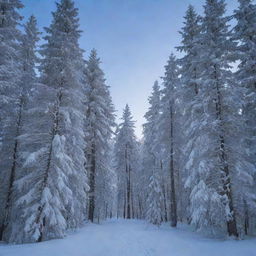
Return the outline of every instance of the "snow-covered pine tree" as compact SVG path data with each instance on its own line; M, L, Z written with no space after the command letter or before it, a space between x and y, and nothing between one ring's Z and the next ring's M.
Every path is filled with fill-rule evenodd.
M86 78L86 120L85 125L86 143L85 153L87 160L86 169L87 167L88 180L90 188L88 202L88 219L93 222L94 218L101 219L107 217L105 215L106 209L111 206L109 204L114 198L107 198L113 194L109 190L112 186L111 176L113 177L110 164L110 154L111 150L110 146L112 130L115 125L114 107L112 101L109 90L109 88L105 83L104 74L100 67L100 60L97 56L96 50L92 50L85 70Z
M199 87L198 83L199 77L199 69L198 65L200 53L200 40L199 42L201 29L200 22L200 17L196 13L193 6L189 4L185 17L184 26L180 33L182 37L181 46L177 47L177 51L178 50L184 53L184 57L178 60L178 61L181 66L180 74L181 72L182 76L181 81L183 85L192 90L193 91L188 94L193 95L197 95L199 91Z
M241 156L234 146L234 138L239 136L238 129L240 120L239 115L239 110L242 106L239 89L232 80L232 75L230 69L230 53L234 46L233 42L230 39L230 33L228 29L228 22L230 18L225 16L225 2L222 0L207 0L204 7L204 16L202 20L201 51L200 57L201 61L202 72L200 76L201 80L201 86L199 91L201 102L201 107L200 126L197 126L198 132L198 137L196 140L196 146L198 150L193 151L187 166L191 173L188 178L187 183L193 189L190 196L191 202L191 206L192 222L197 224L200 229L204 226L211 227L219 227L227 230L228 235L233 236L238 236L237 222L236 217L236 210L234 202L234 186L237 169L234 165L233 159L238 158L237 167L242 170L239 166L243 166L243 160Z
M21 54L22 62L23 66L22 71L22 83L25 85L21 88L25 91L23 92L28 94L31 91L32 87L37 80L35 70L39 61L40 61L38 57L37 56L37 44L40 39L40 34L41 34L38 30L37 26L37 22L36 18L32 15L33 16L30 16L27 22L24 26L24 34L22 35Z
M8 1L4 0L0 0L0 80L0 153L1 157L0 172L0 239L1 241L9 218L9 213L11 201L11 196L13 184L15 177L16 154L17 146L17 137L19 132L20 120L20 97L23 85L20 83L21 77L21 62L20 47L21 33L17 28L21 18L17 10L23 7L23 6L19 0L12 0Z
M200 18L196 13L193 6L189 5L185 17L184 26L180 33L182 37L181 46L177 47L178 50L184 53L184 57L178 60L180 67L181 84L177 93L179 100L178 106L183 129L180 129L180 133L182 133L181 142L182 147L180 161L181 172L180 173L180 185L183 189L183 193L180 194L180 217L189 221L190 217L189 206L189 195L191 191L187 186L184 190L185 185L184 182L190 174L190 168L186 168L186 164L191 165L196 158L192 156L198 149L196 139L198 136L199 129L196 128L200 125L201 100L198 95L200 88L200 74L201 70L200 63L200 53L201 49L200 40L200 35L201 29L200 22Z
M19 149L20 141L19 137L22 132L23 121L25 114L24 112L26 108L31 90L34 85L36 81L35 67L38 60L36 53L37 42L39 41L39 33L37 29L37 23L35 17L31 16L28 21L24 26L25 35L22 35L21 40L20 57L21 55L21 77L19 83L21 84L20 89L20 94L17 100L18 104L16 135L13 152L12 177L11 181L9 185L10 193L7 202L6 208L7 208L4 226L2 230L4 236L7 241L10 234L10 230L12 223L11 217L12 207L12 200L11 196L14 192L14 182L18 177L19 173L17 169L18 167L18 159L20 154L22 154ZM9 229L6 230L7 226Z
M134 128L134 122L128 105L127 104L123 112L122 121L120 125L119 124L118 132L116 136L115 146L114 150L115 154L115 163L114 163L118 181L117 188L118 197L117 200L117 216L129 219L134 217L134 211L138 209L134 209L134 200L136 195L134 195L134 187L136 180L136 175L138 171L138 144L136 140Z
M153 172L150 178L148 186L148 190L147 205L146 219L151 223L155 225L160 225L162 221L162 194L160 182L159 169L159 165L155 164Z
M164 204L162 194L163 184L161 187L160 169L161 171L161 149L158 136L159 132L158 130L159 126L158 125L160 117L160 94L161 96L160 88L157 81L154 83L152 95L149 98L149 109L145 115L146 122L143 126L143 135L144 139L143 146L143 167L144 183L143 183L146 196L146 219L153 224L160 225L162 218L162 211L165 215L165 209L163 206Z
M141 140L137 140L137 152L134 161L134 166L136 166L136 170L134 173L134 181L132 199L134 207L133 208L133 218L138 219L145 219L145 215L146 213L145 208L146 196L144 186L141 184L144 184L142 164L143 146L143 139Z
M87 180L84 152L85 145L84 134L84 114L85 110L84 103L84 62L82 58L82 51L79 47L78 41L80 36L78 20L78 11L72 0L61 0L57 5L57 9L53 14L53 21L49 28L46 28L47 35L45 36L46 44L42 46L41 52L43 59L40 67L41 75L41 84L36 86L33 90L27 112L27 120L24 124L24 128L20 149L23 153L21 158L20 179L15 182L18 197L15 202L21 217L15 222L10 240L16 242L37 242L58 237L63 237L67 228L79 226L84 219L86 213L85 204L86 200Z
M234 147L237 147L238 152L244 153L243 158L244 165L240 167L235 158L236 167L244 171L238 170L236 180L239 181L237 185L236 203L238 208L238 212L240 224L244 229L244 234L252 233L255 226L255 214L256 210L255 206L256 184L256 177L255 173L256 169L256 102L256 50L256 4L251 0L239 0L239 6L237 10L235 10L234 16L237 21L237 23L234 28L233 38L237 43L234 53L239 62L238 69L235 75L235 81L237 81L237 85L240 86L243 93L242 99L243 103L241 110L242 115L240 129L239 133L240 143L235 142ZM252 222L252 218L254 218L254 223Z
M165 68L165 75L163 78L163 86L161 104L161 113L159 124L160 140L159 140L162 146L164 154L163 155L163 159L164 167L168 171L170 181L169 185L170 193L170 219L172 227L176 227L177 223L177 196L176 189L178 182L177 183L178 171L178 167L177 163L178 151L177 143L178 139L176 126L177 126L176 120L177 120L175 104L177 87L179 86L179 78L178 76L179 72L176 57L172 53Z
M108 185L106 192L107 193L105 197L106 199L107 204L105 206L105 212L104 217L107 218L111 218L116 217L117 209L117 175L115 171L114 164L115 160L114 151L114 136L112 136L112 138L110 142L110 151L108 155L109 159L107 160L110 165L109 174L106 178L107 178L106 184ZM114 133L113 135L115 135L115 130ZM115 129L117 126L116 124Z

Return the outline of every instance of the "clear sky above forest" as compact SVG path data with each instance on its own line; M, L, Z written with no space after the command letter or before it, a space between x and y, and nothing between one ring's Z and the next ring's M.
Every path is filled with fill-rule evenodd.
M141 137L143 116L147 110L147 99L150 94L152 85L156 79L161 80L160 78L164 72L164 66L170 53L175 52L175 46L179 46L180 36L178 32L183 25L183 17L188 5L191 4L195 6L197 11L201 13L204 0L75 0L76 5L79 9L81 29L83 33L80 41L82 49L86 50L85 54L86 58L92 48L96 48L102 61L102 67L106 75L107 83L111 88L112 97L118 114L118 121L126 102L130 105L137 126L136 131L138 137ZM48 26L52 20L51 11L55 10L55 1L51 0L23 0L25 7L22 12L26 19L29 15L33 14L37 17L40 30L43 31L43 27ZM231 10L237 5L237 0L227 0L228 6L228 14L231 14Z

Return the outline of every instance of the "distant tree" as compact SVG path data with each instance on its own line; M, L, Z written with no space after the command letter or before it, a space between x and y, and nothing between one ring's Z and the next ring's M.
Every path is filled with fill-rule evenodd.
M120 125L119 124L118 132L116 136L115 146L114 150L115 154L115 168L117 176L118 181L117 185L118 195L117 203L118 217L122 217L128 219L133 218L134 214L134 187L136 176L137 171L138 173L138 144L136 140L134 128L134 122L128 105L127 104L123 112L122 121Z

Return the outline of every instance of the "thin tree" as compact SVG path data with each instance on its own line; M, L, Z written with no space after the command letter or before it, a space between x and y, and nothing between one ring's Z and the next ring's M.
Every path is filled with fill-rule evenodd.
M87 158L87 162L86 166L87 168L89 187L90 186L88 202L88 217L91 222L93 222L95 217L95 211L98 218L102 215L108 203L107 194L112 194L107 190L112 186L109 183L111 174L109 153L110 151L110 142L112 133L112 129L115 125L114 120L114 109L110 95L109 88L105 83L104 74L100 67L100 60L97 56L96 50L92 50L86 68L86 122L85 124L86 144L85 154Z
M144 117L146 118L146 122L143 126L144 143L143 144L143 172L146 177L144 182L146 194L146 219L153 224L160 225L162 221L162 217L165 213L164 203L162 193L163 186L161 183L161 173L160 175L162 158L161 152L161 148L158 134L158 125L160 117L160 107L161 101L160 97L161 93L160 88L157 81L154 83L152 95L149 98L149 102L150 106L147 112Z
M197 160L196 155L198 150L200 150L199 145L197 141L200 123L201 113L201 99L199 95L201 84L201 76L202 68L200 64L201 44L200 38L201 34L201 18L195 11L193 6L189 5L184 18L184 25L180 33L182 37L181 45L176 48L184 54L184 56L178 60L180 67L180 77L181 83L177 91L177 97L179 100L177 107L179 109L180 123L183 128L179 130L181 134L180 139L181 150L180 153L180 177L179 182L182 189L182 193L180 193L180 217L190 222L191 217L190 210L190 203L189 196L193 187L185 182L191 175L193 167Z
M171 226L176 228L177 222L177 199L176 188L177 182L175 177L178 171L175 165L176 162L175 157L177 157L177 149L175 143L177 140L175 132L175 92L179 82L178 73L178 69L177 62L175 56L171 54L168 61L167 65L165 67L165 75L163 78L163 85L164 87L162 91L163 96L161 102L162 109L161 112L162 112L159 123L159 130L161 134L160 136L160 140L164 148L165 155L164 159L167 170L168 169L170 180L170 212Z
M117 174L118 182L117 187L118 185L118 215L128 219L132 218L134 214L134 202L132 199L132 195L138 166L138 146L135 135L134 128L134 122L128 105L126 105L123 114L122 118L122 122L119 126L118 132L116 136L115 149L115 169Z

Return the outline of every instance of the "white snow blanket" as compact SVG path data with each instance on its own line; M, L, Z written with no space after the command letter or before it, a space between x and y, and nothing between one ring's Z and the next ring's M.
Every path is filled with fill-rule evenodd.
M256 256L256 239L253 238L240 241L230 240L220 240L205 238L201 235L193 232L184 225L174 229L165 224L159 228L143 221L133 220L110 220L99 224L86 224L85 227L70 235L63 239L53 240L35 244L13 245L0 244L0 256L93 256L228 256Z

